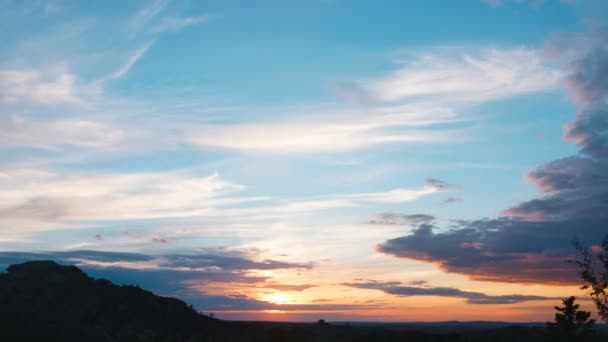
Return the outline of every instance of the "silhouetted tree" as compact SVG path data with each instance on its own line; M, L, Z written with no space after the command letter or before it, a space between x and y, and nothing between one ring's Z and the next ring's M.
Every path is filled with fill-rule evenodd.
M588 291L598 311L598 315L604 322L608 323L608 235L606 235L601 243L600 250L594 252L591 248L584 246L579 242L575 242L576 247L581 259L574 261L580 268L579 276L584 284L580 288Z
M587 311L578 310L580 306L579 304L575 304L575 296L562 299L563 307L555 306L555 309L559 312L555 314L555 322L547 322L547 327L554 340L573 341L579 336L587 335L591 330L592 326L596 320L590 319L591 313Z

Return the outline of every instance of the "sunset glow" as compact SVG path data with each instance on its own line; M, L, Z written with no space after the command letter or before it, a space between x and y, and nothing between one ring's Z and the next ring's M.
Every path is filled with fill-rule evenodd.
M223 319L285 321L476 321L543 322L551 319L562 297L577 296L583 309L596 311L580 285L577 266L566 261L576 257L574 237L597 253L602 236L608 231L608 43L605 19L608 7L599 1L352 1L222 2L148 0L128 1L0 1L0 269L30 260L50 260L77 266L95 278L106 278L117 284L135 284L160 296L177 297L200 311Z

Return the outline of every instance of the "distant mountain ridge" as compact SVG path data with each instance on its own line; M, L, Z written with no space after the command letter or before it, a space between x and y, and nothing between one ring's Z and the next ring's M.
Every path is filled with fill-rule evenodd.
M221 325L221 322L199 314L185 303L177 299L157 296L136 286L118 286L105 279L92 279L75 266L64 266L51 261L33 261L10 266L5 274L0 274L0 340L5 341L147 341L206 341L211 339Z

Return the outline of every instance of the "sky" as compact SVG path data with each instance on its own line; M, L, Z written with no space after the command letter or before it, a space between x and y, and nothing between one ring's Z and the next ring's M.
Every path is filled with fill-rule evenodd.
M0 268L26 260L49 259L83 268L88 274L122 284L137 284L160 295L178 297L203 312L227 319L290 321L430 321L460 320L549 321L560 298L576 294L586 309L594 310L579 287L576 268L565 261L575 256L572 239L596 246L608 229L608 45L608 30L603 22L608 6L601 1L566 0L359 1L355 0L269 1L0 1Z

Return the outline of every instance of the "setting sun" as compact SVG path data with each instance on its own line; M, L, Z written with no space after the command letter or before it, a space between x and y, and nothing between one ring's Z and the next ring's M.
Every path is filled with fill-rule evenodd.
M267 296L265 298L266 301L271 302L277 304L284 304L288 302L289 301L289 297L288 295L284 293L278 292L279 293L274 293Z

